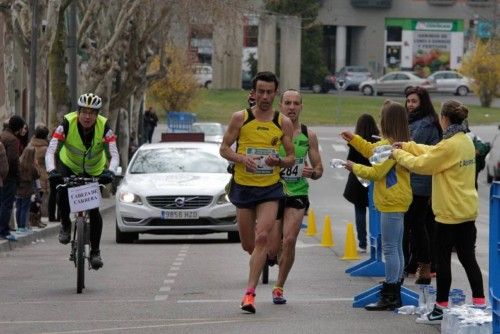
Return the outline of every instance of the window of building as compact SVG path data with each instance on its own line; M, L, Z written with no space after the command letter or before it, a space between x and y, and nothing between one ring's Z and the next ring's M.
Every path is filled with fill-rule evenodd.
M387 26L387 41L390 42L401 42L402 40L402 27L396 26Z

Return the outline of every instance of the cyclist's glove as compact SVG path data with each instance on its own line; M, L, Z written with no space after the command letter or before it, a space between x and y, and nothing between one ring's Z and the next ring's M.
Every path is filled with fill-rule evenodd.
M115 175L112 171L108 170L104 170L102 174L99 177L99 183L103 184L107 184L112 182L114 179Z
M63 182L61 174L55 169L48 173L49 180L52 184L57 185L62 183Z

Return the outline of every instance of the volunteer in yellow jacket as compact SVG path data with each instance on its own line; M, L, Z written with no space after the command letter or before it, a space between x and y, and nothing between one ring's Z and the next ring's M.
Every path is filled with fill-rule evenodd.
M478 197L475 185L475 149L471 139L466 134L466 127L462 124L468 115L468 109L460 102L451 100L444 103L441 110L440 122L443 129L443 140L434 146L428 146L411 142L394 144L395 149L392 155L397 162L411 171L423 175L432 175L432 207L437 223L436 231L437 263L437 291L436 302L433 311L416 320L420 323L440 323L443 317L443 308L448 307L448 300L451 283L451 250L455 246L458 257L466 272L471 287L473 304L477 306L485 306L485 299L481 272L476 260L475 253L476 232L475 221L477 215Z
M274 224L278 209L278 202L284 195L283 186L280 180L280 168L288 168L295 164L294 147L292 142L293 128L290 119L273 110L272 105L278 89L278 80L272 72L259 72L252 80L252 87L255 94L255 107L233 113L220 148L221 156L235 163L234 176L231 182L229 192L229 199L237 207L237 220L241 242L244 250L251 254L249 275L247 288L240 308L251 313L255 313L255 290L266 259L266 248L268 236ZM282 143L287 155L283 158L278 157L278 149ZM230 147L236 142L236 152Z
M357 176L374 181L374 205L381 212L380 223L383 253L385 260L385 280L382 287L380 298L377 302L366 306L366 310L393 310L401 306L401 300L400 291L402 282L404 266L404 258L402 246L402 241L404 229L404 216L412 200L409 171L396 163L393 159L387 159L381 163L375 164L371 167L347 161L346 168ZM358 135L354 135L349 132L344 132L340 135L357 151L367 158L373 155L374 148L381 145L389 145L395 142L408 141L410 137L406 110L403 105L388 100L384 102L381 114L381 126L382 140L375 143L368 142Z

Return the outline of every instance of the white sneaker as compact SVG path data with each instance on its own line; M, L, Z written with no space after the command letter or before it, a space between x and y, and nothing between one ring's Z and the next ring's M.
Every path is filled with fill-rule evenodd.
M430 312L424 314L420 317L416 319L416 323L425 324L441 324L441 322L443 318L443 309L439 308L438 306L434 305L434 309Z

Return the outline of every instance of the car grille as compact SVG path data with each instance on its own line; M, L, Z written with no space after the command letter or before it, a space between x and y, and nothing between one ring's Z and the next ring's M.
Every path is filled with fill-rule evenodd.
M174 209L179 210L190 209L194 209L203 207L207 206L212 202L213 198L212 196L187 196L178 195L174 196L150 196L146 197L147 201L151 206L162 209Z

